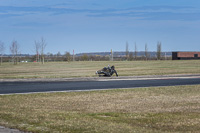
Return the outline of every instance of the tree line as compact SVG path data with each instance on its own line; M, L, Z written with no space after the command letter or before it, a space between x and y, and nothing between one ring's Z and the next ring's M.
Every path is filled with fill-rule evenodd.
M71 55L70 52L65 52L65 54L63 55L59 52L56 54L49 53L49 51L46 55L44 52L47 45L46 41L42 36L40 40L35 40L34 42L34 46L35 56L27 57L25 57L29 59L29 61L36 62L41 62L43 65L45 61L68 61L66 62L75 61L113 61L113 60L117 61L128 60L126 61L141 60L150 60L154 59L155 60L159 60L163 59L162 54L162 46L161 42L157 42L157 48L156 57L152 58L149 53L147 43L145 44L144 51L144 55L142 56L138 56L138 51L136 43L134 45L134 51L129 51L129 45L127 41L126 43L125 56L117 57L113 57L113 54L112 49L110 55L101 56L95 55L90 55L84 54L81 56L79 56ZM15 40L13 40L9 48L12 55L12 60L13 64L19 64L17 63L25 59L21 57L19 60L19 55L21 54L20 50L20 46L18 42ZM5 51L5 47L4 43L0 41L0 65L2 65L3 59L3 55Z
M127 41L126 44L126 60L132 61L133 60L139 60L137 59L141 60L141 56L139 59L138 56L138 52L136 43L135 42L134 48L134 52L130 52L129 49L129 45ZM162 58L162 45L160 41L158 41L157 44L156 58L154 59L161 60ZM146 42L144 51L144 56L142 57L143 61L145 58L145 60L149 60L150 58L150 57L147 44Z

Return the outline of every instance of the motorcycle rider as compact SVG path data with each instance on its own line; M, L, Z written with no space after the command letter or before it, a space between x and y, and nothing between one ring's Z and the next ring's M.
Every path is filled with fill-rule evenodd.
M114 65L112 66L111 67L111 74L110 72L111 76L115 73L118 78L118 74L116 70L115 69Z
M96 74L100 74L98 75L101 76L110 77L115 73L118 78L118 75L117 71L116 71L114 66L109 67L111 66L109 64L108 67L104 67L102 70L96 71ZM102 74L104 75L99 75Z

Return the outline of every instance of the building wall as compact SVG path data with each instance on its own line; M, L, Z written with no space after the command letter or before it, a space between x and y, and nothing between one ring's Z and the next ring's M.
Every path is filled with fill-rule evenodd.
M179 52L172 52L172 60L178 60L178 55L177 57L178 53Z
M172 59L175 60L187 60L196 59L200 59L200 52L172 52Z
M196 57L193 55L197 54L199 58L200 56L200 52L178 52L178 57Z

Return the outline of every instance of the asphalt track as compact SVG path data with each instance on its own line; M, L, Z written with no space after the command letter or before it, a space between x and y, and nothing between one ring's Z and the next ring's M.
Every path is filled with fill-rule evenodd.
M149 87L167 86L188 85L195 85L200 84L200 75L195 75L197 76L179 76L169 77L155 78L157 77L139 78L99 78L83 80L78 79L74 80L48 81L31 81L0 81L0 94L2 95L7 94L11 94L32 93L48 92L77 91L95 90L108 89L128 88Z

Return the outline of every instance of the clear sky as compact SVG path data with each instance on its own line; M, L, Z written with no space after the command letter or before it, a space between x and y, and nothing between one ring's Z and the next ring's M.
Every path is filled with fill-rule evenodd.
M25 54L27 53L34 54L34 40L41 40L41 37L45 38L47 45L45 53L50 52L55 54L59 51L63 54L67 51L72 53L74 48L75 53L90 52L107 52L111 50L116 51L125 51L126 47L126 42L128 42L130 51L134 51L134 46L136 42L138 52L139 51L144 51L146 42L149 51L156 51L156 45L159 40L162 44L162 51L200 51L200 0L0 0L0 39L6 46L6 53L10 54L9 47L14 39L20 44L20 51Z

